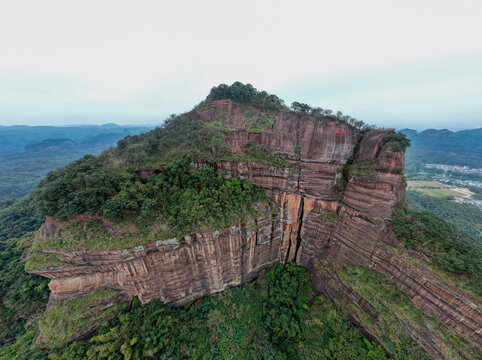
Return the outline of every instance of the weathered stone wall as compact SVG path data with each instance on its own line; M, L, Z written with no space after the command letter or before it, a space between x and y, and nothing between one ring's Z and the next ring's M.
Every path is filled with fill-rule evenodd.
M217 168L228 176L251 180L257 185L266 189L272 203L261 208L256 219L251 218L244 224L199 234L192 234L181 239L163 239L133 248L116 250L80 250L69 253L60 253L59 258L69 267L36 269L32 272L51 278L51 303L78 296L100 288L111 288L122 291L129 297L137 295L144 302L157 299L179 304L252 280L261 270L292 261L312 269L315 262L332 266L360 265L376 270L407 292L413 304L443 323L455 333L482 344L482 316L479 302L451 286L433 271L422 265L404 262L402 258L389 251L387 246L394 246L405 252L404 246L399 243L391 229L390 220L393 207L404 199L405 185L402 175L404 156L403 152L394 152L382 140L394 130L372 131L363 138L356 153L358 135L356 130L336 122L314 122L305 114L295 114L285 111L276 112L274 122L261 133L249 132L242 110L229 101L220 100L212 104L219 108L219 113L198 112L194 110L191 116L204 120L220 116L231 117L225 125L237 130L224 133L226 144L234 154L242 154L248 144L253 143L267 146L274 153L283 154L293 165L282 169L259 162L219 162ZM322 278L313 274L314 288L332 298L356 299L357 295L334 289ZM349 175L343 180L343 170L351 157L355 164L371 162L377 175ZM55 228L63 224L48 219L40 236L55 236ZM441 358L435 346L414 337L435 358ZM367 304L367 312L373 311Z

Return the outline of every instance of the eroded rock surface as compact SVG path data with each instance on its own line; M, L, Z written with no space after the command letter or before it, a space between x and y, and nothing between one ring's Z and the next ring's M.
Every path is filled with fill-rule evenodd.
M254 279L261 270L292 261L312 269L315 263L333 267L360 265L376 270L405 291L414 305L439 321L461 337L482 345L482 316L480 303L449 284L428 267L413 261L408 262L390 249L394 247L405 253L405 249L391 230L390 220L393 207L405 198L405 183L402 177L404 152L394 152L382 139L394 130L376 130L367 134L358 145L358 131L340 123L313 121L306 115L283 111L276 113L272 122L261 132L250 132L242 109L227 99L213 102L219 113L193 111L192 116L205 121L220 115L228 118L224 125L233 130L223 133L227 145L233 154L242 154L248 144L265 145L275 154L282 154L292 166L280 168L260 162L242 162L224 161L216 164L218 170L228 176L251 180L257 185L266 189L271 203L260 206L258 218L251 218L245 223L200 234L192 234L181 239L162 239L133 248L114 250L81 249L71 252L59 252L59 258L66 266L35 269L31 272L50 277L51 303L79 296L100 288L111 288L125 293L128 297L137 296L145 303L155 298L178 304ZM361 302L370 314L375 313L372 307L351 290L336 289L322 276L313 271L314 289L333 299ZM446 358L440 348L443 344L436 341L426 341L428 334L420 335L421 329L409 329L412 337L437 360ZM376 173L368 175L342 175L351 161L355 164L371 163ZM38 236L43 237L55 236L55 228L64 224L49 219ZM201 161L193 166L205 166Z

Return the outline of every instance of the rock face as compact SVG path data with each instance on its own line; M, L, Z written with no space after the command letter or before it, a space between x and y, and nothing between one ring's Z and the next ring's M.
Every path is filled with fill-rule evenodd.
M142 302L148 302L154 299L162 299L167 302L183 303L217 291L222 291L227 287L253 280L260 270L277 264L280 250L279 219L272 217L270 205L258 206L259 217L255 219L250 218L246 223L221 229L206 233L189 235L182 238L162 239L135 247L118 250L83 250L67 253L59 253L59 257L64 263L73 265L64 268L50 269L39 274L53 278L50 283L51 299L53 303L79 296L103 288L110 288L127 294L129 298L138 295ZM46 225L55 233L55 227L65 225L48 219Z
M133 248L114 250L82 250L57 254L65 266L34 269L30 271L50 278L51 304L82 295L101 288L109 288L121 291L129 297L137 295L144 302L156 299L178 304L254 279L261 270L292 261L311 269L314 289L333 299L343 298L363 303L356 295L332 286L325 275L318 275L314 268L317 263L333 267L360 265L376 270L405 291L414 305L444 324L460 337L482 345L482 315L479 302L450 285L434 272L423 265L405 261L390 249L394 247L407 252L391 230L390 220L393 207L404 199L405 185L402 176L404 153L392 151L389 145L384 143L384 137L395 130L376 130L368 133L359 144L356 129L337 122L312 121L306 114L281 111L275 114L273 122L261 132L249 132L241 109L229 100L218 100L211 104L220 110L216 115L230 118L224 125L236 130L223 133L227 147L235 154L242 154L248 144L264 145L274 153L282 154L292 164L288 168L279 168L260 162L220 162L215 166L227 176L253 180L255 184L266 189L271 203L259 206L259 216L239 225L200 234L192 234L181 239L163 239ZM414 339L435 359L444 359L443 344L426 341L414 329L410 329ZM374 172L367 175L350 174L348 165L352 161L354 166L369 164ZM44 238L54 236L61 223L48 219L42 231ZM191 114L194 118L208 120L215 115L194 110ZM368 313L373 312L369 305L364 304Z

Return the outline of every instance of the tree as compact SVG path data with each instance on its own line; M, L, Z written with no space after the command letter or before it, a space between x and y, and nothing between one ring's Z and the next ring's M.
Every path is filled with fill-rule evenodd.
M264 110L276 110L284 107L284 101L277 97L276 95L270 94L265 91L259 91L250 84L244 84L238 81L237 81L231 85L221 84L218 86L211 89L210 93L206 99L207 103L214 100L229 99L242 104L248 104Z
M320 107L316 107L311 109L311 113L317 115L322 115L324 110Z
M308 104L302 103L300 103L296 101L291 104L291 108L295 111L304 112L308 112L312 109L311 108Z

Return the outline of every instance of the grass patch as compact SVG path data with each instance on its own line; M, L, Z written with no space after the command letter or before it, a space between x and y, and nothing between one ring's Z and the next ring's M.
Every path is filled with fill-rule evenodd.
M467 197L470 193L461 189L459 190L449 185L434 181L408 181L407 184L409 190L416 191L423 194L437 198L462 197Z
M109 289L101 289L75 299L63 301L51 307L45 315L39 320L38 325L41 335L38 340L40 347L57 348L64 346L69 341L77 337L90 328L95 328L100 324L105 323L115 317L117 313L121 310L124 304L119 304L105 308L107 301L118 293Z
M366 161L364 162L359 163L351 165L350 164L348 171L350 175L367 176L376 176L378 173L375 166L375 161Z
M269 115L265 113L257 111L250 111L245 114L248 120L248 126L247 131L254 133L261 133L266 127L270 127L274 124L275 116L273 115Z
M419 212L408 209L405 204L400 204L393 212L392 226L399 239L409 247L425 254L439 267L445 271L459 274L470 278L469 284L475 293L478 293L481 297L482 281L482 244L475 239L457 230L454 225L431 213L427 212Z
M58 259L58 255L43 252L47 250L66 251L72 251L80 249L102 249L106 250L123 249L145 244L159 239L180 238L185 235L206 232L246 222L249 216L258 217L260 211L269 211L265 203L256 203L243 215L234 213L224 219L218 219L216 225L203 225L190 229L186 228L183 232L174 231L167 225L167 221L161 215L146 223L140 223L134 218L130 218L117 222L109 219L97 220L82 220L60 228L58 235L47 239L36 238L26 266L26 271L50 266L59 267L69 266Z
M325 213L320 216L321 221L324 222L332 224L336 224L338 222L339 216L336 212L330 211Z
M45 268L52 267L58 268L64 266L64 267L69 265L63 263L58 259L58 254L39 252L41 251L31 251L29 255L25 264L25 270L28 271L35 269Z
M273 154L266 146L254 144L249 144L245 150L243 155L236 155L234 154L224 158L228 161L244 162L253 161L259 161L280 168L288 168L294 165L279 155Z
M352 266L337 270L338 275L342 281L353 289L376 308L378 315L378 322L371 322L359 307L358 310L361 320L384 341L386 347L396 358L429 359L427 355L407 334L400 320L409 322L411 327L426 332L438 333L443 339L444 345L439 347L444 353L444 357L450 359L464 359L460 352L461 351L470 357L476 358L480 354L477 345L455 335L443 324L416 308L410 301L405 292L400 289L383 275L361 266Z
M231 118L229 117L225 117L223 116L209 121L203 122L203 126L207 127L207 128L223 132L232 132L237 131L226 126L225 125L226 121L227 121Z

